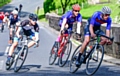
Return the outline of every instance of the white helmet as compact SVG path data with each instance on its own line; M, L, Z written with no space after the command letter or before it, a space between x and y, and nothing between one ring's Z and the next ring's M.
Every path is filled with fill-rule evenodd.
M18 15L18 11L17 10L13 10L12 13L13 14L14 14Z

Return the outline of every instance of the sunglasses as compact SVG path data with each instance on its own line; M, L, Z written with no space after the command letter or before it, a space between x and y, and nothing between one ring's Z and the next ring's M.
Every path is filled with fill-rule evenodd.
M104 14L104 16L110 16L110 14Z
M75 12L79 12L79 10L74 10Z

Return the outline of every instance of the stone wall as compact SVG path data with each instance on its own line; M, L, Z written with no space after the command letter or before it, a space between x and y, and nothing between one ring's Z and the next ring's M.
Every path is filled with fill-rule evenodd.
M105 53L108 55L112 56L116 58L119 58L120 60L120 25L116 24L112 24L111 35L112 36L114 37L114 41L112 45L106 45L104 46L105 50ZM59 25L58 27L59 19L62 17L55 14L51 14L47 13L46 16L46 18L49 22L49 26L57 30L58 32L60 29ZM83 20L82 23L81 31L82 33L82 37L80 41L83 42L84 38L83 33L84 35L84 27L87 21L85 20ZM73 31L76 31L76 24L74 24L73 27ZM106 29L105 25L102 25L103 32L104 30L105 32L105 27Z

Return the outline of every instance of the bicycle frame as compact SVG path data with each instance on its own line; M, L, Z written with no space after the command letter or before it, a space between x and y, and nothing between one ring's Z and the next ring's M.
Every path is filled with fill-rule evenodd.
M66 45L70 38L70 34L65 34L61 35L59 43L60 43L60 46L58 52L58 56L60 56L61 52L62 52L65 45Z
M90 42L91 42L96 40L95 44L93 46L90 50L90 51L85 57L83 61L86 61L89 56L99 44L100 42L100 36L96 36L98 37L95 39L90 40Z

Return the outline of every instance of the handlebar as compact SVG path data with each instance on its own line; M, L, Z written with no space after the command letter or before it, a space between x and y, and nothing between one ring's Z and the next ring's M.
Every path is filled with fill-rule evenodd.
M109 37L105 35L100 33L100 30L98 30L94 33L98 36L97 37L101 36L106 38L112 41L114 40L114 37Z

